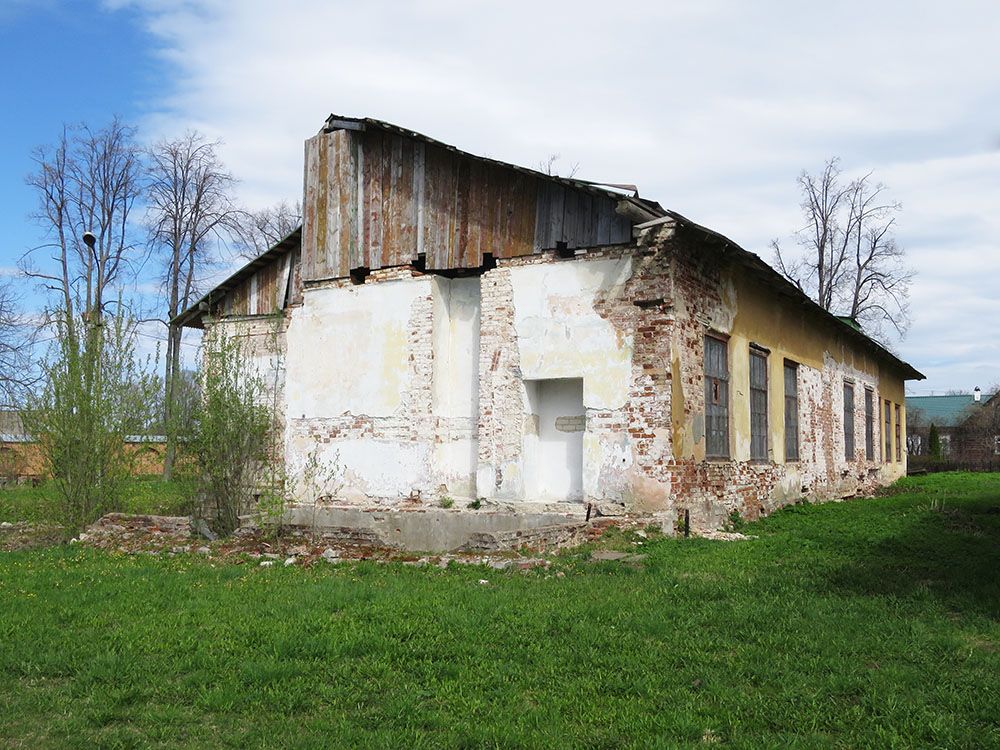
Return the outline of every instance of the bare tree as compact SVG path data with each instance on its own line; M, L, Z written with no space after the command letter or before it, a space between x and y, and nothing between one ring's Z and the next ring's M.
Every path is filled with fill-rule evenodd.
M826 310L854 318L874 337L886 342L890 331L902 338L909 326L909 287L915 273L905 265L905 250L895 241L895 222L902 205L887 198L885 185L872 181L872 173L844 182L838 158L828 160L819 176L803 172L798 179L803 198L801 206L807 224L794 235L799 252L784 250L777 239L771 242L777 269Z
M27 183L38 193L39 205L35 217L45 230L49 241L29 252L22 258L22 267L27 276L38 280L57 296L58 320L66 325L69 338L76 341L80 319L94 329L100 327L107 305L117 301L119 296L109 292L133 279L144 259L142 249L132 241L131 212L143 191L141 150L135 140L135 129L116 118L97 132L86 125L65 127L56 145L39 147L32 155L38 170L27 178ZM82 241L87 231L95 235L92 245ZM46 251L49 257L42 265L37 264Z
M170 322L194 301L198 283L217 241L239 231L241 213L231 196L235 180L222 164L217 154L218 142L209 141L201 134L192 131L177 139L161 141L151 147L148 154L150 177L148 196L148 219L150 227L150 241L163 257L163 281L167 298L167 340L164 381L164 422L167 438L163 477L168 480L172 473L176 451L176 391L180 388L182 328Z
M235 236L243 256L247 258L256 258L286 237L302 224L302 209L301 202L297 201L291 204L286 201L281 201L271 206L253 211L245 210L240 214Z
M561 159L561 154L550 154L548 158L538 162L537 169L541 173L552 176L571 178L575 177L579 169L579 163L574 163L569 169L567 175L560 175L555 164Z
M17 291L9 280L0 281L0 407L9 409L20 406L29 390L40 381L41 374L33 361L33 349L38 328L30 324L20 311Z

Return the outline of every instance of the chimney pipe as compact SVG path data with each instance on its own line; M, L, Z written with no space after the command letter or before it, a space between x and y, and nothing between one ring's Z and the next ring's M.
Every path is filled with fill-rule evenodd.
M974 401L978 404L981 400L981 390L979 386L974 387Z

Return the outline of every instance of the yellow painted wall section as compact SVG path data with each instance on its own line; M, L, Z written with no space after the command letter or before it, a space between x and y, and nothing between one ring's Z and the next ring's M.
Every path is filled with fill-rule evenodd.
M885 399L892 402L892 436L895 440L895 405L899 404L902 424L901 435L905 435L904 379L891 364L837 330L839 323L824 320L812 310L777 293L739 268L729 267L721 273L722 310L715 311L711 321L713 329L729 336L730 402L730 458L739 461L750 461L749 365L751 343L768 350L768 459L776 463L784 463L784 362L789 360L822 372L833 360L846 378L857 378L855 409L864 410L863 384L873 385L878 402L876 420L876 459L885 440L882 434ZM675 363L674 429L680 456L686 455L702 461L705 456L704 432L683 416L683 393ZM895 463L895 442L891 463L900 475L905 473L905 449L902 463ZM863 446L864 434L856 435L855 439Z

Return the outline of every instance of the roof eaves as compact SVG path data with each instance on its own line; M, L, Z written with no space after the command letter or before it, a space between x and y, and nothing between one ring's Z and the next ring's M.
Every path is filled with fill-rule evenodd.
M321 132L330 132L340 129L364 131L370 127L394 133L401 136L433 145L480 162L490 164L587 192L617 199L629 198L651 216L663 216L664 210L658 203L639 198L639 192L637 186L630 184L593 181L549 174L512 163L477 155L420 133L385 121L372 118L359 118L330 114Z
M216 301L244 279L262 267L298 246L301 236L302 226L300 225L286 236L255 258L251 260L214 287L176 316L169 321L172 326L202 328L201 319L211 302Z
M701 232L717 240L735 251L743 262L759 273L765 282L775 287L786 296L799 302L833 323L842 331L855 338L876 351L881 357L890 361L904 373L904 380L922 380L926 377L908 363L900 359L885 347L867 335L858 327L823 308L802 291L754 253L746 250L727 237L695 222L672 210L666 210L666 216L634 227L637 231L673 221Z

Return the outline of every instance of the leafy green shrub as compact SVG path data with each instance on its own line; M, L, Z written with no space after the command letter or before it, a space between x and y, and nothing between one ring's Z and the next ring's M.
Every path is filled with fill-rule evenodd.
M202 357L202 399L195 409L192 421L192 434L187 442L194 461L195 511L217 534L228 535L238 527L240 514L254 508L263 494L267 494L266 503L270 512L273 504L270 491L261 492L272 455L274 411L267 382L262 374L253 367L242 339L215 329L206 336Z
M51 478L60 521L70 533L77 531L104 514L122 508L124 490L133 473L136 454L126 448L128 436L142 433L154 417L151 407L155 402L156 380L150 367L144 367L135 355L136 326L132 320L120 315L113 318L99 317L80 331L67 319L57 324L56 343L48 362L43 366L43 384L39 391L29 397L24 414L25 427L38 443L46 472Z

